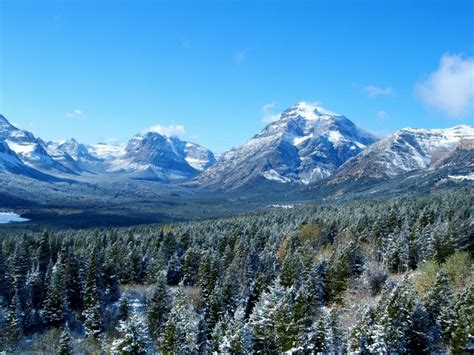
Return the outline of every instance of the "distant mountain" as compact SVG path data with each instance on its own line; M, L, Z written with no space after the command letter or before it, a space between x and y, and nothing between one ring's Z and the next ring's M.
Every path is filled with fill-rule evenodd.
M0 171L13 173L18 174L22 173L26 175L28 174L28 168L21 160L16 153L12 151L6 143L0 141Z
M353 158L347 161L337 172L332 180L333 184L364 178L374 178L379 179L396 177L401 174L418 170L424 170L436 167L438 162L440 162L453 152L461 141L474 139L474 126L461 125L445 129L421 129L405 128L375 143Z
M282 113L278 120L269 124L258 134L242 146L225 153L216 165L200 174L196 181L202 186L213 186L223 188L234 188L243 186L257 180L264 180L285 183L295 182L307 184L321 180L331 175L345 162L359 153L369 145L378 140L373 135L361 129L344 116L333 113L323 108L307 102L300 102Z
M81 182L95 186L112 181L123 181L123 186L128 186L130 179L174 183L178 188L200 187L204 190L218 190L249 193L260 193L264 191L296 191L296 189L323 190L330 195L332 190L338 194L357 190L364 193L381 180L390 182L387 186L397 186L398 191L405 191L422 182L427 190L433 186L469 184L474 183L474 126L462 125L444 129L403 129L381 140L359 128L347 118L310 103L300 102L283 112L277 120L269 124L259 133L243 145L220 156L218 160L210 150L197 144L151 132L136 134L125 146L102 143L91 145L82 144L72 138L61 142L44 141L25 130L17 128L0 115L0 174L12 183L20 175L45 182L60 181L68 183Z
M38 139L31 133L25 130L21 130L9 123L5 117L0 114L0 142L6 143L11 150L19 157L24 164L32 168L47 174L76 174L74 171L57 161L46 151L43 140Z
M121 146L102 143L94 145L87 145L79 143L73 138L59 142L50 141L46 142L27 131L19 129L10 123L4 116L0 115L0 172L4 172L43 177L43 174L36 175L34 171L58 177L71 178L78 176L106 175L111 174L119 176L160 180L167 181L187 179L193 177L203 170L215 164L216 160L212 152L208 149L194 143L183 141L176 137L167 137L154 132L138 134L130 140L126 146Z
M78 142L73 138L60 142L56 142L50 141L44 144L49 154L57 161L77 173L84 173L88 172L99 173L104 171L104 160L92 154L87 146Z
M131 173L133 177L150 179L167 180L165 181L189 178L195 176L201 170L215 163L214 155L207 149L196 144L182 141L176 137L167 137L155 132L147 132L138 134L129 141L121 156L114 160L110 160L110 164L107 170L111 172Z

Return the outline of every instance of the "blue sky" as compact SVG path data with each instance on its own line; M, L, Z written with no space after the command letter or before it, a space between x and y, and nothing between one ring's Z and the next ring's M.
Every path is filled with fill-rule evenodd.
M134 134L156 125L217 151L222 151L241 144L265 126L262 120L302 100L319 102L326 108L345 115L364 128L382 134L404 127L446 127L463 123L474 123L473 103L474 51L474 3L469 1L217 1L19 1L1 0L0 5L0 111L10 120L44 138L56 140L72 136L85 143L115 139L124 142Z

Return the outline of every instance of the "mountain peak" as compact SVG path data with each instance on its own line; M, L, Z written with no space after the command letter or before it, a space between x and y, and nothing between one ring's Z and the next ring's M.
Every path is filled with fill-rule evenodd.
M14 127L6 118L6 117L1 114L0 115L0 125L4 126L5 127Z
M333 112L324 108L317 103L302 101L294 105L284 112L283 116L299 116L307 120L315 120L323 118L327 118L324 116L341 116Z

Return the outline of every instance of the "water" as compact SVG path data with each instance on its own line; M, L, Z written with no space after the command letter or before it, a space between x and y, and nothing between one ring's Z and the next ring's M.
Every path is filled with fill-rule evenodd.
M0 212L0 224L6 224L14 222L24 222L29 221L29 219L23 218L19 215L15 213L11 212Z

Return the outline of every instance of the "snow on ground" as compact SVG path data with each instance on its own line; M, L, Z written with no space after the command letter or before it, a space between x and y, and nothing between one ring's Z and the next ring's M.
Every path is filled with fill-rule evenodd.
M263 177L267 179L267 180L276 181L282 183L286 183L291 182L291 179L288 178L281 175L273 169L263 172Z
M99 144L92 145L87 147L91 153L92 154L99 158L104 159L106 160L115 158L123 154L124 146L119 145L115 145L102 143L97 143Z
M296 145L298 145L307 140L313 137L314 136L312 132L311 134L304 136L299 137L295 137L293 140L293 144Z
M10 140L6 140L6 142L12 151L13 151L18 154L23 155L31 154L34 150L36 146L36 145L32 143L20 144L14 142Z
M23 218L19 215L13 212L0 212L0 224L7 224L13 222L25 222L29 220L30 219Z
M288 205L280 204L274 204L269 207L276 208L287 209L291 209L295 207L293 204L286 204Z
M466 180L470 181L474 181L474 173L471 173L467 175L458 175L456 176L452 175L448 175L448 179L449 178L453 180L458 180L462 181Z

